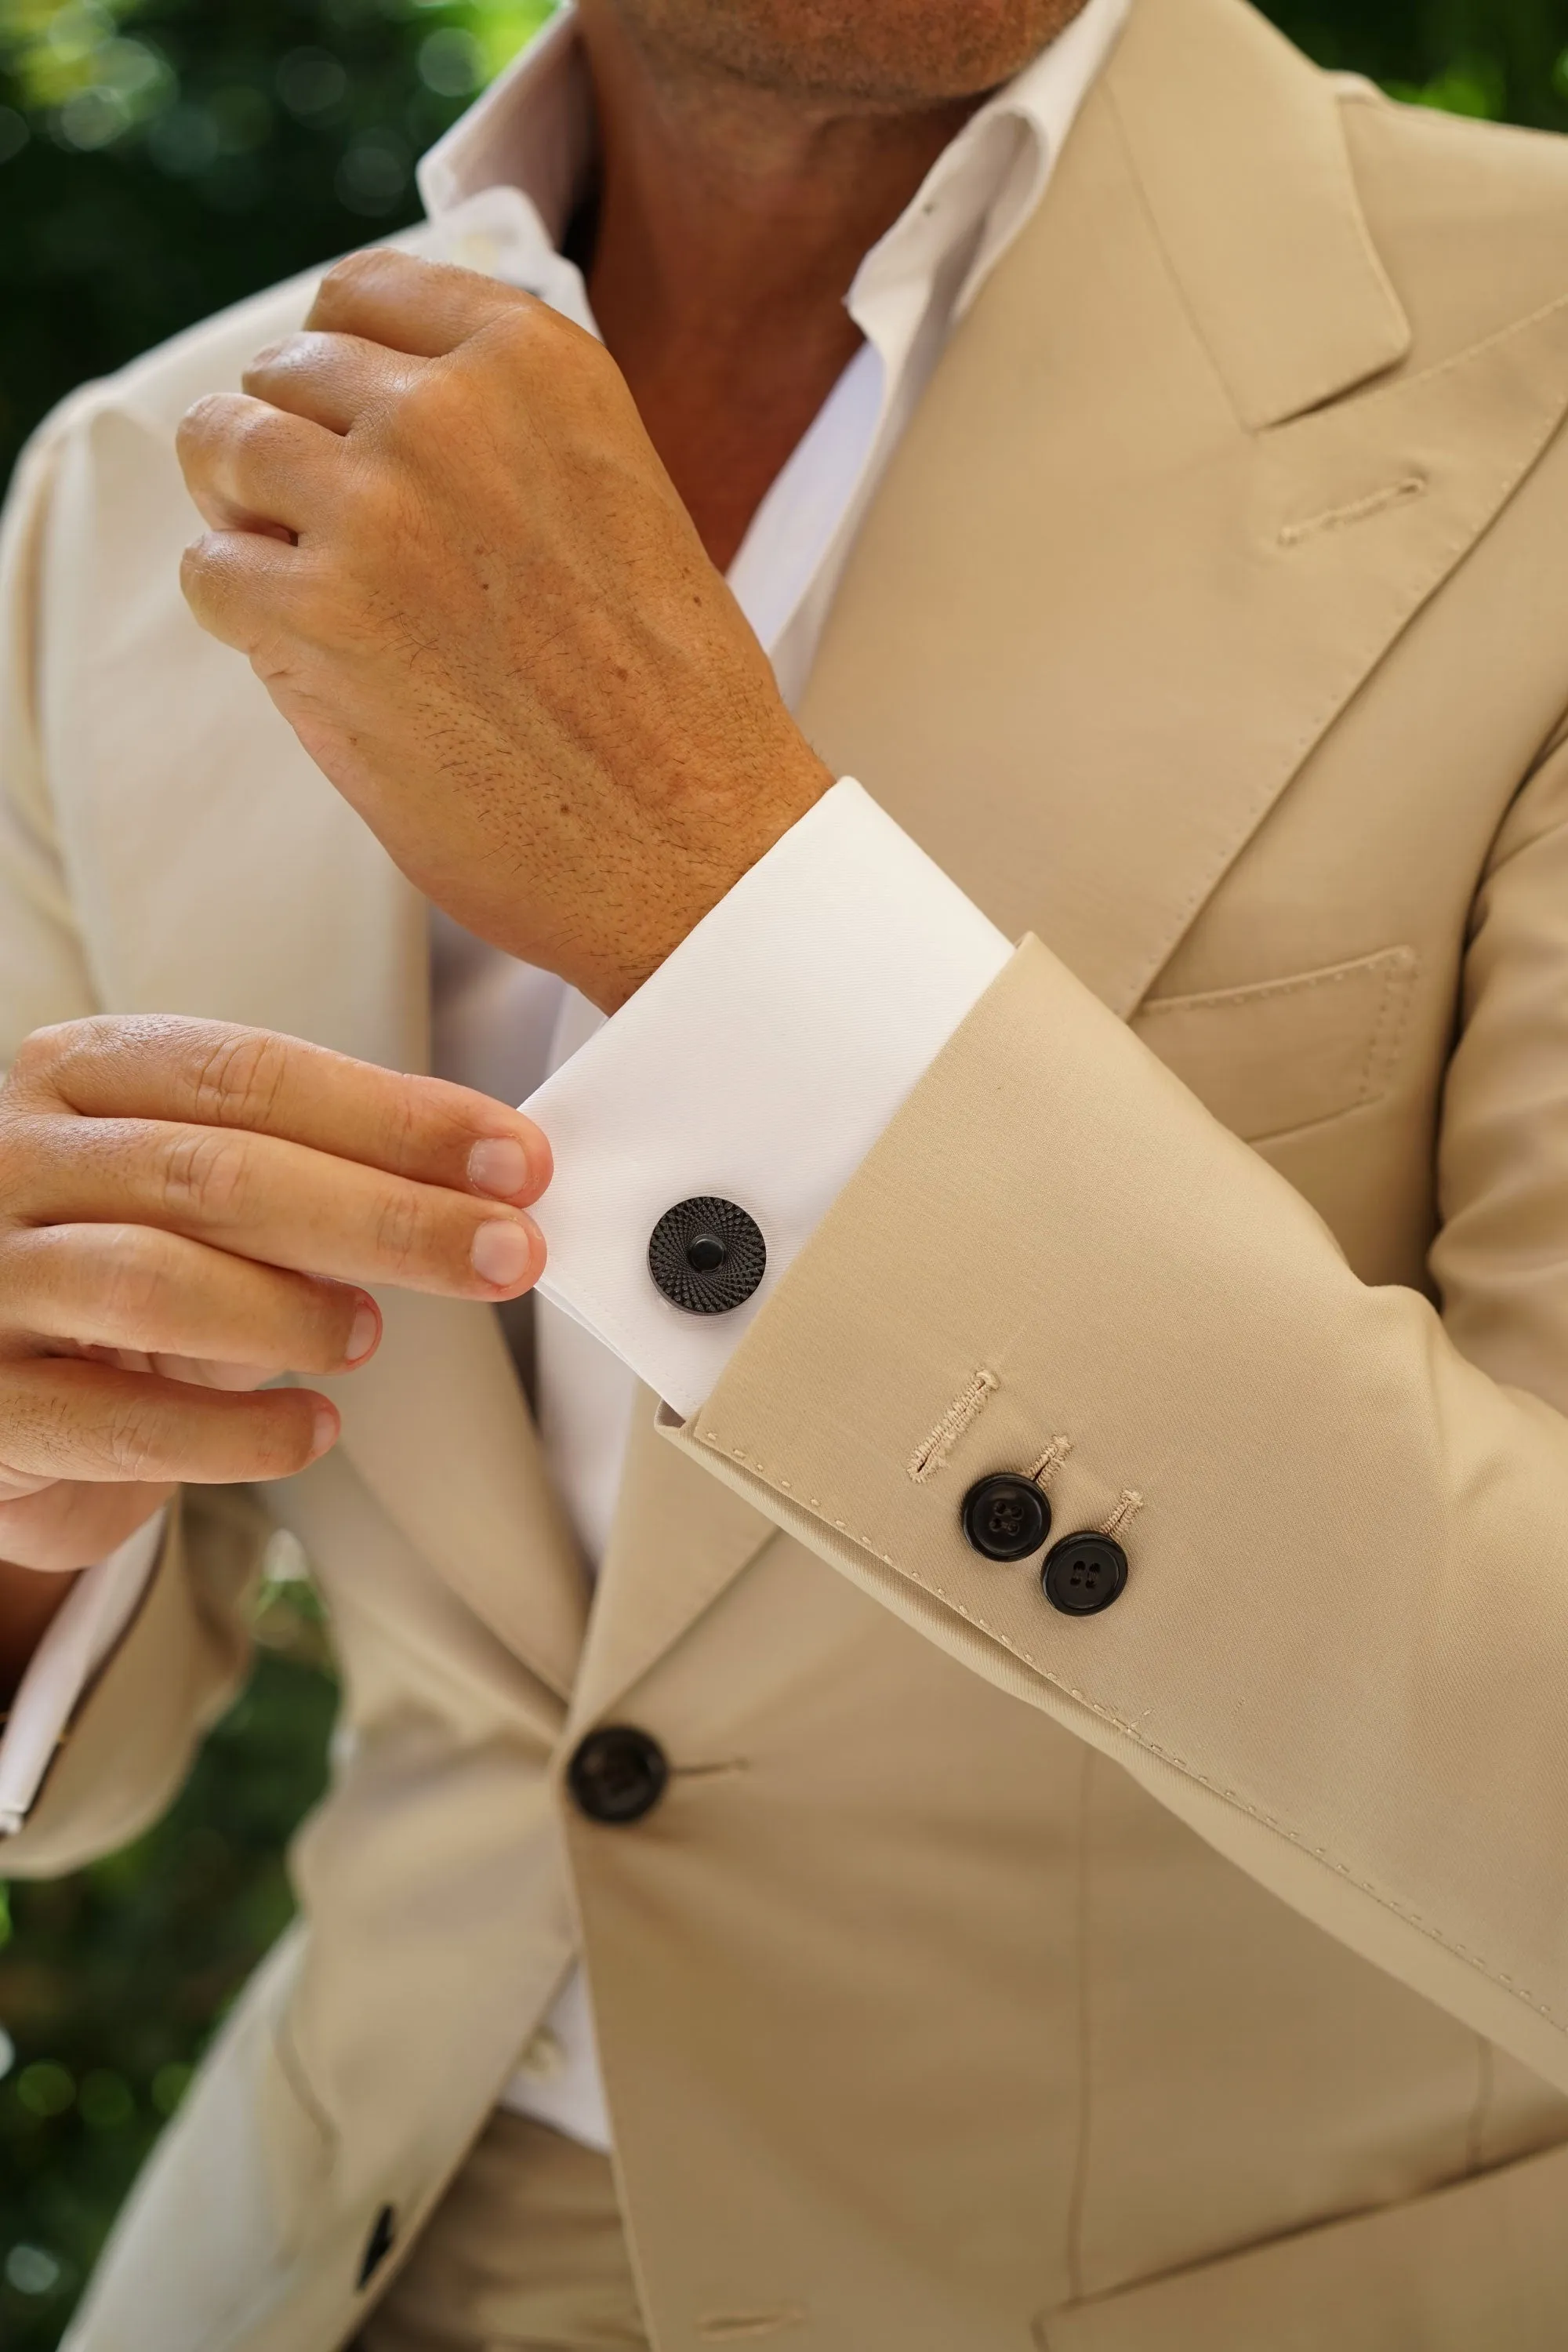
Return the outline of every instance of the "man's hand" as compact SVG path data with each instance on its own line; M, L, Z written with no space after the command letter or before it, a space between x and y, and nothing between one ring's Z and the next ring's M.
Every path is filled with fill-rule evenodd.
M335 1442L339 1416L325 1397L297 1386L255 1392L280 1371L337 1373L364 1362L379 1343L380 1314L362 1285L383 1283L485 1302L518 1296L542 1270L543 1241L523 1208L549 1181L549 1146L530 1121L487 1098L434 1079L402 1076L294 1040L228 1025L168 1019L102 1019L41 1031L25 1044L0 1093L0 1559L38 1570L70 1571L104 1556L153 1513L178 1483L266 1480L300 1470Z
M531 298L472 273L372 250L329 273L305 331L257 357L241 394L201 400L181 425L180 460L209 530L186 554L184 589L201 625L246 653L302 742L416 885L477 934L563 975L605 1009L615 1008L832 782L782 705L768 663L663 470L619 372L599 343Z

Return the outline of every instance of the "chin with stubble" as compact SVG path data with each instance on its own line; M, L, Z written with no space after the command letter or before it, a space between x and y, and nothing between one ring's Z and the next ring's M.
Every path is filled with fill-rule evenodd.
M588 0L594 13L608 15L663 75L736 82L807 105L897 110L978 97L1016 75L1079 14L1086 0Z

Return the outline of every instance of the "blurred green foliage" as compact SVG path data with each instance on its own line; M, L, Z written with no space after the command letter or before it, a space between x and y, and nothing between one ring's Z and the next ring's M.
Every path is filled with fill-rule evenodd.
M61 394L228 301L415 216L412 162L548 11L548 0L0 0L0 479L26 430ZM308 1585L290 1579L268 1586L258 1619L258 1663L246 1694L207 1741L191 1780L166 1820L131 1848L64 1882L0 1886L0 2352L49 2352L118 2205L228 2001L290 1913L283 1843L321 1788L335 1696L322 1628ZM1322 63L1364 71L1414 101L1568 131L1568 0L1273 0L1268 13Z
M548 0L0 0L0 480L23 434L64 391L243 295L416 216L412 163L548 11Z

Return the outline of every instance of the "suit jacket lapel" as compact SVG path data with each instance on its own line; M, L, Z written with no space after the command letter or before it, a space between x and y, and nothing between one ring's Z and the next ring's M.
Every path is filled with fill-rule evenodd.
M1441 368L1343 396L1397 363L1408 336L1356 205L1331 89L1237 0L1144 0L1073 133L1045 205L953 337L848 562L802 713L829 763L858 776L1011 936L1034 929L1118 1012L1130 1013L1234 859L1360 683L1489 520L1559 424L1568 399L1568 311L1559 307Z
M385 1325L382 1347L370 1364L344 1379L324 1382L342 1413L342 1444L381 1503L418 1550L557 1698L564 1701L573 1691L588 1611L589 1588L579 1555L548 1475L536 1431L519 1386L496 1317L485 1309L406 1292L379 1293Z
M644 1388L637 1397L617 1506L567 1727L567 1738L607 1710L710 1605L777 1532L774 1523L660 1438L656 1428L657 1399Z

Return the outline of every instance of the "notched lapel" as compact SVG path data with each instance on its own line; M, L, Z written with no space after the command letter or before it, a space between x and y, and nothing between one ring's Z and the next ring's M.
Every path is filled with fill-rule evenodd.
M858 777L1012 937L1033 929L1117 1012L1130 1014L1236 857L1351 697L1490 521L1555 431L1568 404L1568 311L1557 305L1420 377L1389 375L1407 336L1354 203L1330 87L1234 0L1158 0L1141 9L1073 133L1045 205L956 333L887 477L846 572L801 715L829 763ZM1288 231L1286 282L1267 283L1268 239L1237 231L1217 252L1204 246L1200 206L1176 201L1164 124L1201 86L1207 132L1200 161L1223 199ZM1168 71L1160 117L1149 93Z

